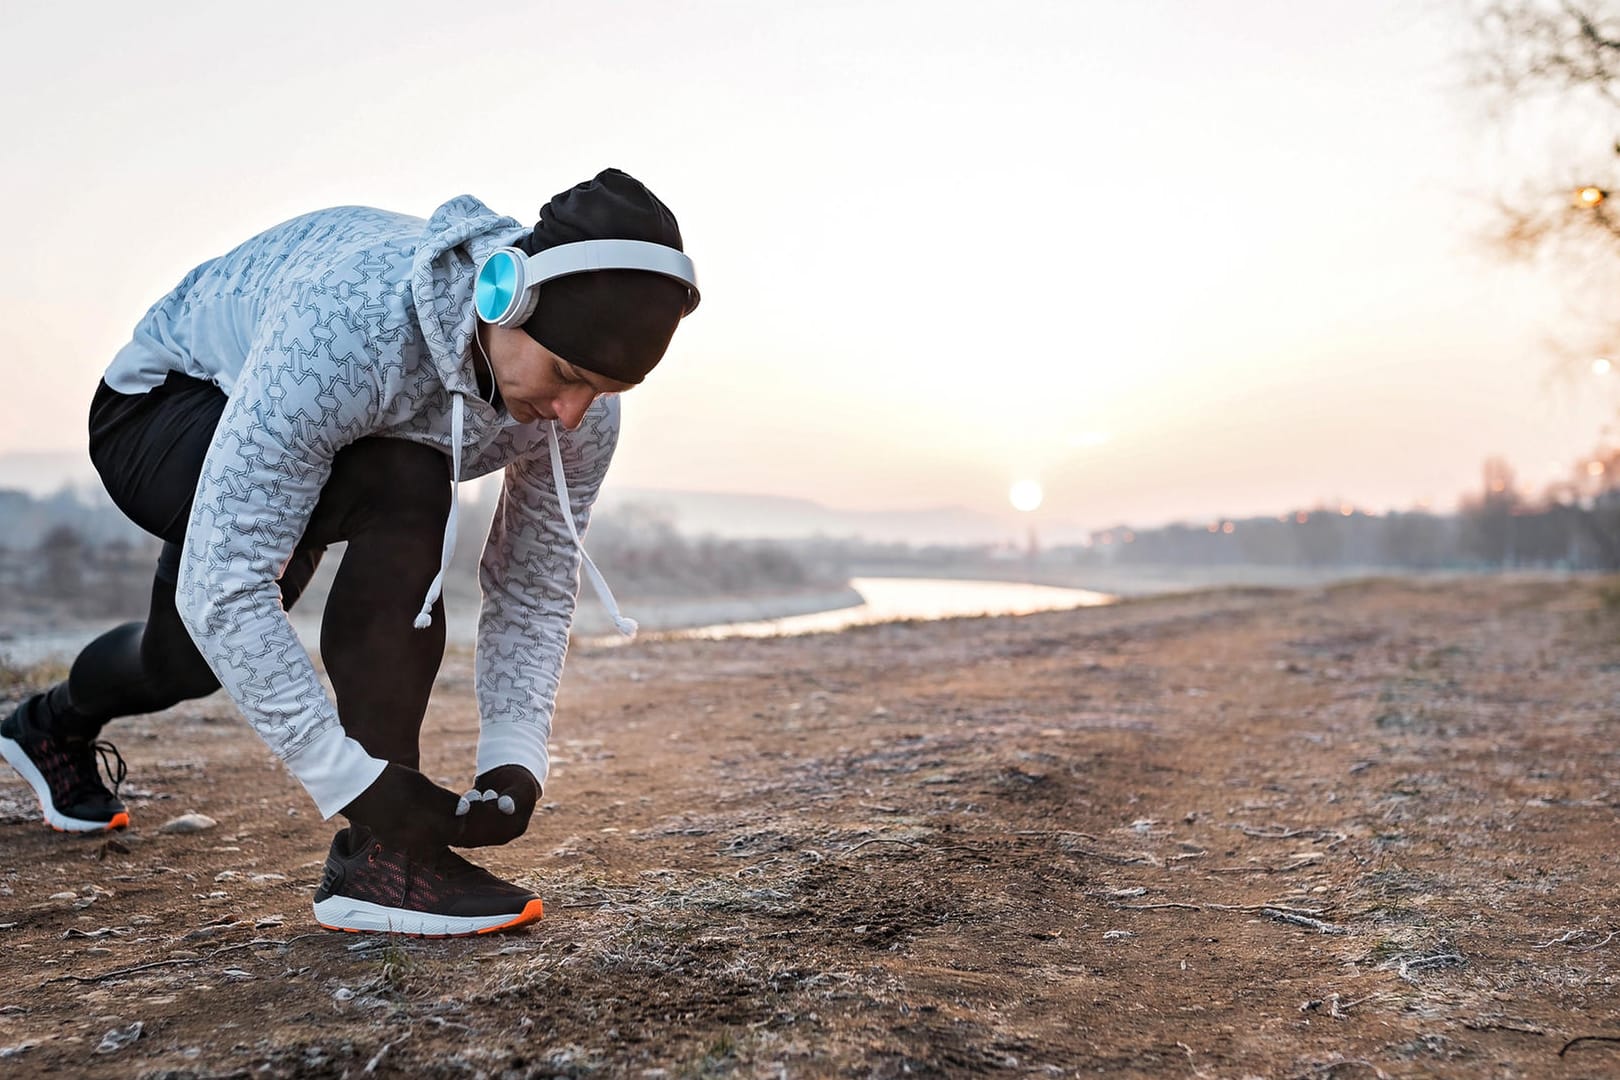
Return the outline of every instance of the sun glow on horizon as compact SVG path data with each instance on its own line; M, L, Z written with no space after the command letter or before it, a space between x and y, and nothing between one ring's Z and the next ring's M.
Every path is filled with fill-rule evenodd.
M1014 509L1023 512L1032 512L1040 506L1044 498L1044 493L1040 484L1033 480L1022 480L1013 484L1009 491L1009 500Z

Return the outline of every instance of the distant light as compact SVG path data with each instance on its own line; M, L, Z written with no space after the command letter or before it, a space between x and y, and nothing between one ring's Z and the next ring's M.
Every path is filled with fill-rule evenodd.
M1038 508L1043 501L1044 495L1041 485L1037 482L1032 480L1023 480L1013 484L1009 491L1009 499L1013 508L1021 512L1031 512Z
M1219 532L1220 528L1220 522L1212 522L1208 527L1207 531L1213 534Z
M1222 532L1225 534L1230 534L1234 532L1235 526L1233 522L1227 521L1222 526Z
M1354 512L1354 507L1349 504L1342 504L1339 509L1340 514L1346 517L1351 516Z
M1612 371L1613 365L1610 359L1606 357L1597 357L1591 363L1591 370L1593 374L1601 376L1609 374Z
M1604 474L1606 470L1605 464L1601 461L1593 461L1588 463L1587 468L1587 473L1591 476L1598 476Z
M1491 491L1497 493L1503 492L1505 489L1505 483L1499 480L1493 482L1491 485Z
M1129 530L1125 530L1122 537L1122 542L1128 544L1134 541L1135 537L1133 532Z
M1576 189L1574 196L1574 204L1577 208L1586 209L1594 208L1604 202L1608 192L1596 186L1588 185Z
M1310 517L1309 512L1301 511L1296 514L1295 519L1297 523L1303 524L1308 522Z

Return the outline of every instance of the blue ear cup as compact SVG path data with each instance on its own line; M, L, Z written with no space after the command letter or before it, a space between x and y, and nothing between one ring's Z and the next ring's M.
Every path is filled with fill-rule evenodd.
M520 321L528 314L519 309L532 306L535 298L532 290L525 289L525 257L521 251L511 248L503 248L492 254L479 269L474 288L476 311L483 321L508 327Z
M473 284L473 302L478 310L478 316L485 322L503 324L523 294L523 273L522 254L509 248L503 248L490 256L478 270L478 279Z

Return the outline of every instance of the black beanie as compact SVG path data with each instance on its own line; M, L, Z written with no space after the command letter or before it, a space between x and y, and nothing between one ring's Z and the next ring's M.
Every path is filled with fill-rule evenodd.
M661 359L687 306L687 289L677 281L651 271L609 270L573 274L540 285L537 306L522 327L532 338L573 365L630 384L640 383ZM530 255L560 244L592 239L627 239L651 242L682 250L682 238L674 215L644 185L622 171L610 168L558 195L543 206L533 232L515 245Z

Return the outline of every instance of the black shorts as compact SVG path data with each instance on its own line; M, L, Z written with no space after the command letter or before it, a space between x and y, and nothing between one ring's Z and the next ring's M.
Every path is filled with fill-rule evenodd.
M101 381L92 400L89 421L89 456L113 502L132 522L165 542L158 573L172 584L178 573L178 557L205 458L228 398L214 383L171 372L163 384L142 394L122 394Z

